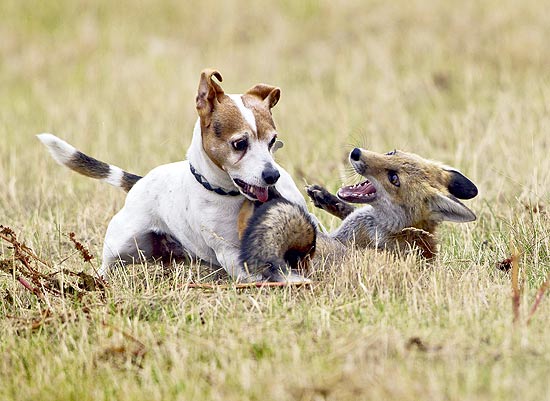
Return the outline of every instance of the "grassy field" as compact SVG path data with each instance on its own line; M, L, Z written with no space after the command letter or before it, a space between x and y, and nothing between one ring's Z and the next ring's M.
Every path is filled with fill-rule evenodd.
M88 153L142 175L157 165L183 159L196 116L194 100L200 69L211 65L222 71L225 91L238 94L259 81L281 86L283 96L273 113L285 146L277 156L299 184L321 183L333 189L351 178L345 155L356 144L379 152L400 148L458 167L478 185L481 194L468 204L479 217L475 223L460 225L445 224L441 230L441 254L432 266L415 259L400 260L375 252L356 253L345 265L326 266L313 274L317 284L310 288L238 290L222 275L196 266L136 266L114 273L106 293L92 292L79 298L48 295L40 300L9 274L0 273L0 400L357 400L537 400L550 399L549 301L544 300L528 326L525 321L536 293L548 274L550 261L550 53L550 8L537 1L315 1L311 0L195 2L66 1L44 2L1 0L0 13L0 224L11 227L53 270L91 271L99 265L102 241L108 221L124 202L124 192L79 176L56 165L33 135L51 131ZM511 275L496 268L497 262L510 256L515 248L519 253L521 292L518 322L513 323ZM96 256L90 264L82 262L67 237L70 231ZM210 279L213 272L226 286L211 290L188 288L184 283ZM335 227L339 223L320 211L315 213L326 226ZM2 241L0 258L9 258L13 251Z

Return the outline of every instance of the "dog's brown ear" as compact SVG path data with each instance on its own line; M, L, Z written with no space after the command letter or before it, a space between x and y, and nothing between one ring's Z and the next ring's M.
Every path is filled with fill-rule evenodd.
M219 82L223 81L221 74L217 70L211 69L204 69L201 73L196 100L196 106L199 116L203 117L203 118L211 114L215 107L217 101L219 103L224 95L224 92L220 85L213 78L215 77Z
M270 109L274 107L278 102L280 98L280 88L276 87L265 84L258 84L253 87L249 89L246 93L260 98Z

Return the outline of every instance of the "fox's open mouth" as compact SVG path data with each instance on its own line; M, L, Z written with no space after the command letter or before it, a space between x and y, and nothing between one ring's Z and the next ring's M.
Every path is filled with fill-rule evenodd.
M366 181L350 186L344 186L338 190L337 195L339 198L347 202L354 203L366 203L370 202L375 199L376 195L376 190L374 186L370 181L366 180Z
M233 179L234 182L238 187L243 194L252 200L257 200L261 202L266 202L269 198L269 194L268 187L260 187L248 184L240 179Z

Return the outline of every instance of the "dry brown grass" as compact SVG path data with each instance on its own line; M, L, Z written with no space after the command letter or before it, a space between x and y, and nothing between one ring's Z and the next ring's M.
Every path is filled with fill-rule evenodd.
M195 118L194 99L200 69L213 65L222 72L227 92L239 92L261 81L281 86L282 98L273 113L285 146L277 155L299 184L322 183L334 189L351 176L344 157L353 144L379 151L401 148L457 166L475 181L482 193L468 205L479 215L476 224L443 226L441 254L433 265L368 252L354 254L347 263L318 270L313 287L276 289L190 288L184 283L219 274L196 266L136 266L114 274L107 293L87 292L81 299L47 294L40 300L12 276L0 272L0 399L158 400L181 399L247 400L444 399L455 400L550 399L547 331L550 303L543 298L529 325L525 324L538 290L547 277L550 251L549 195L550 95L549 8L537 1L513 2L354 1L202 2L26 2L3 0L0 11L0 224L13 228L31 249L55 268L91 272L93 266L83 262L66 236L70 231L98 257L106 225L124 201L124 193L70 173L54 164L33 135L50 130L92 155L142 175L155 166L183 158ZM519 319L513 324L511 275L496 268L497 263L511 256L513 248L518 250ZM4 242L0 243L0 259L13 254ZM328 227L338 224L328 216L316 214Z

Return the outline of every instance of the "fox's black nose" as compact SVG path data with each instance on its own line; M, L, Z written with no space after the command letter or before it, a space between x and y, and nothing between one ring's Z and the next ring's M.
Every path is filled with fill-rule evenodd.
M350 154L350 156L351 160L356 161L358 161L360 158L361 154L361 150L358 148L354 148Z
M278 170L272 167L267 167L262 173L262 177L266 184L268 185L272 185L276 183L280 177L280 174Z

